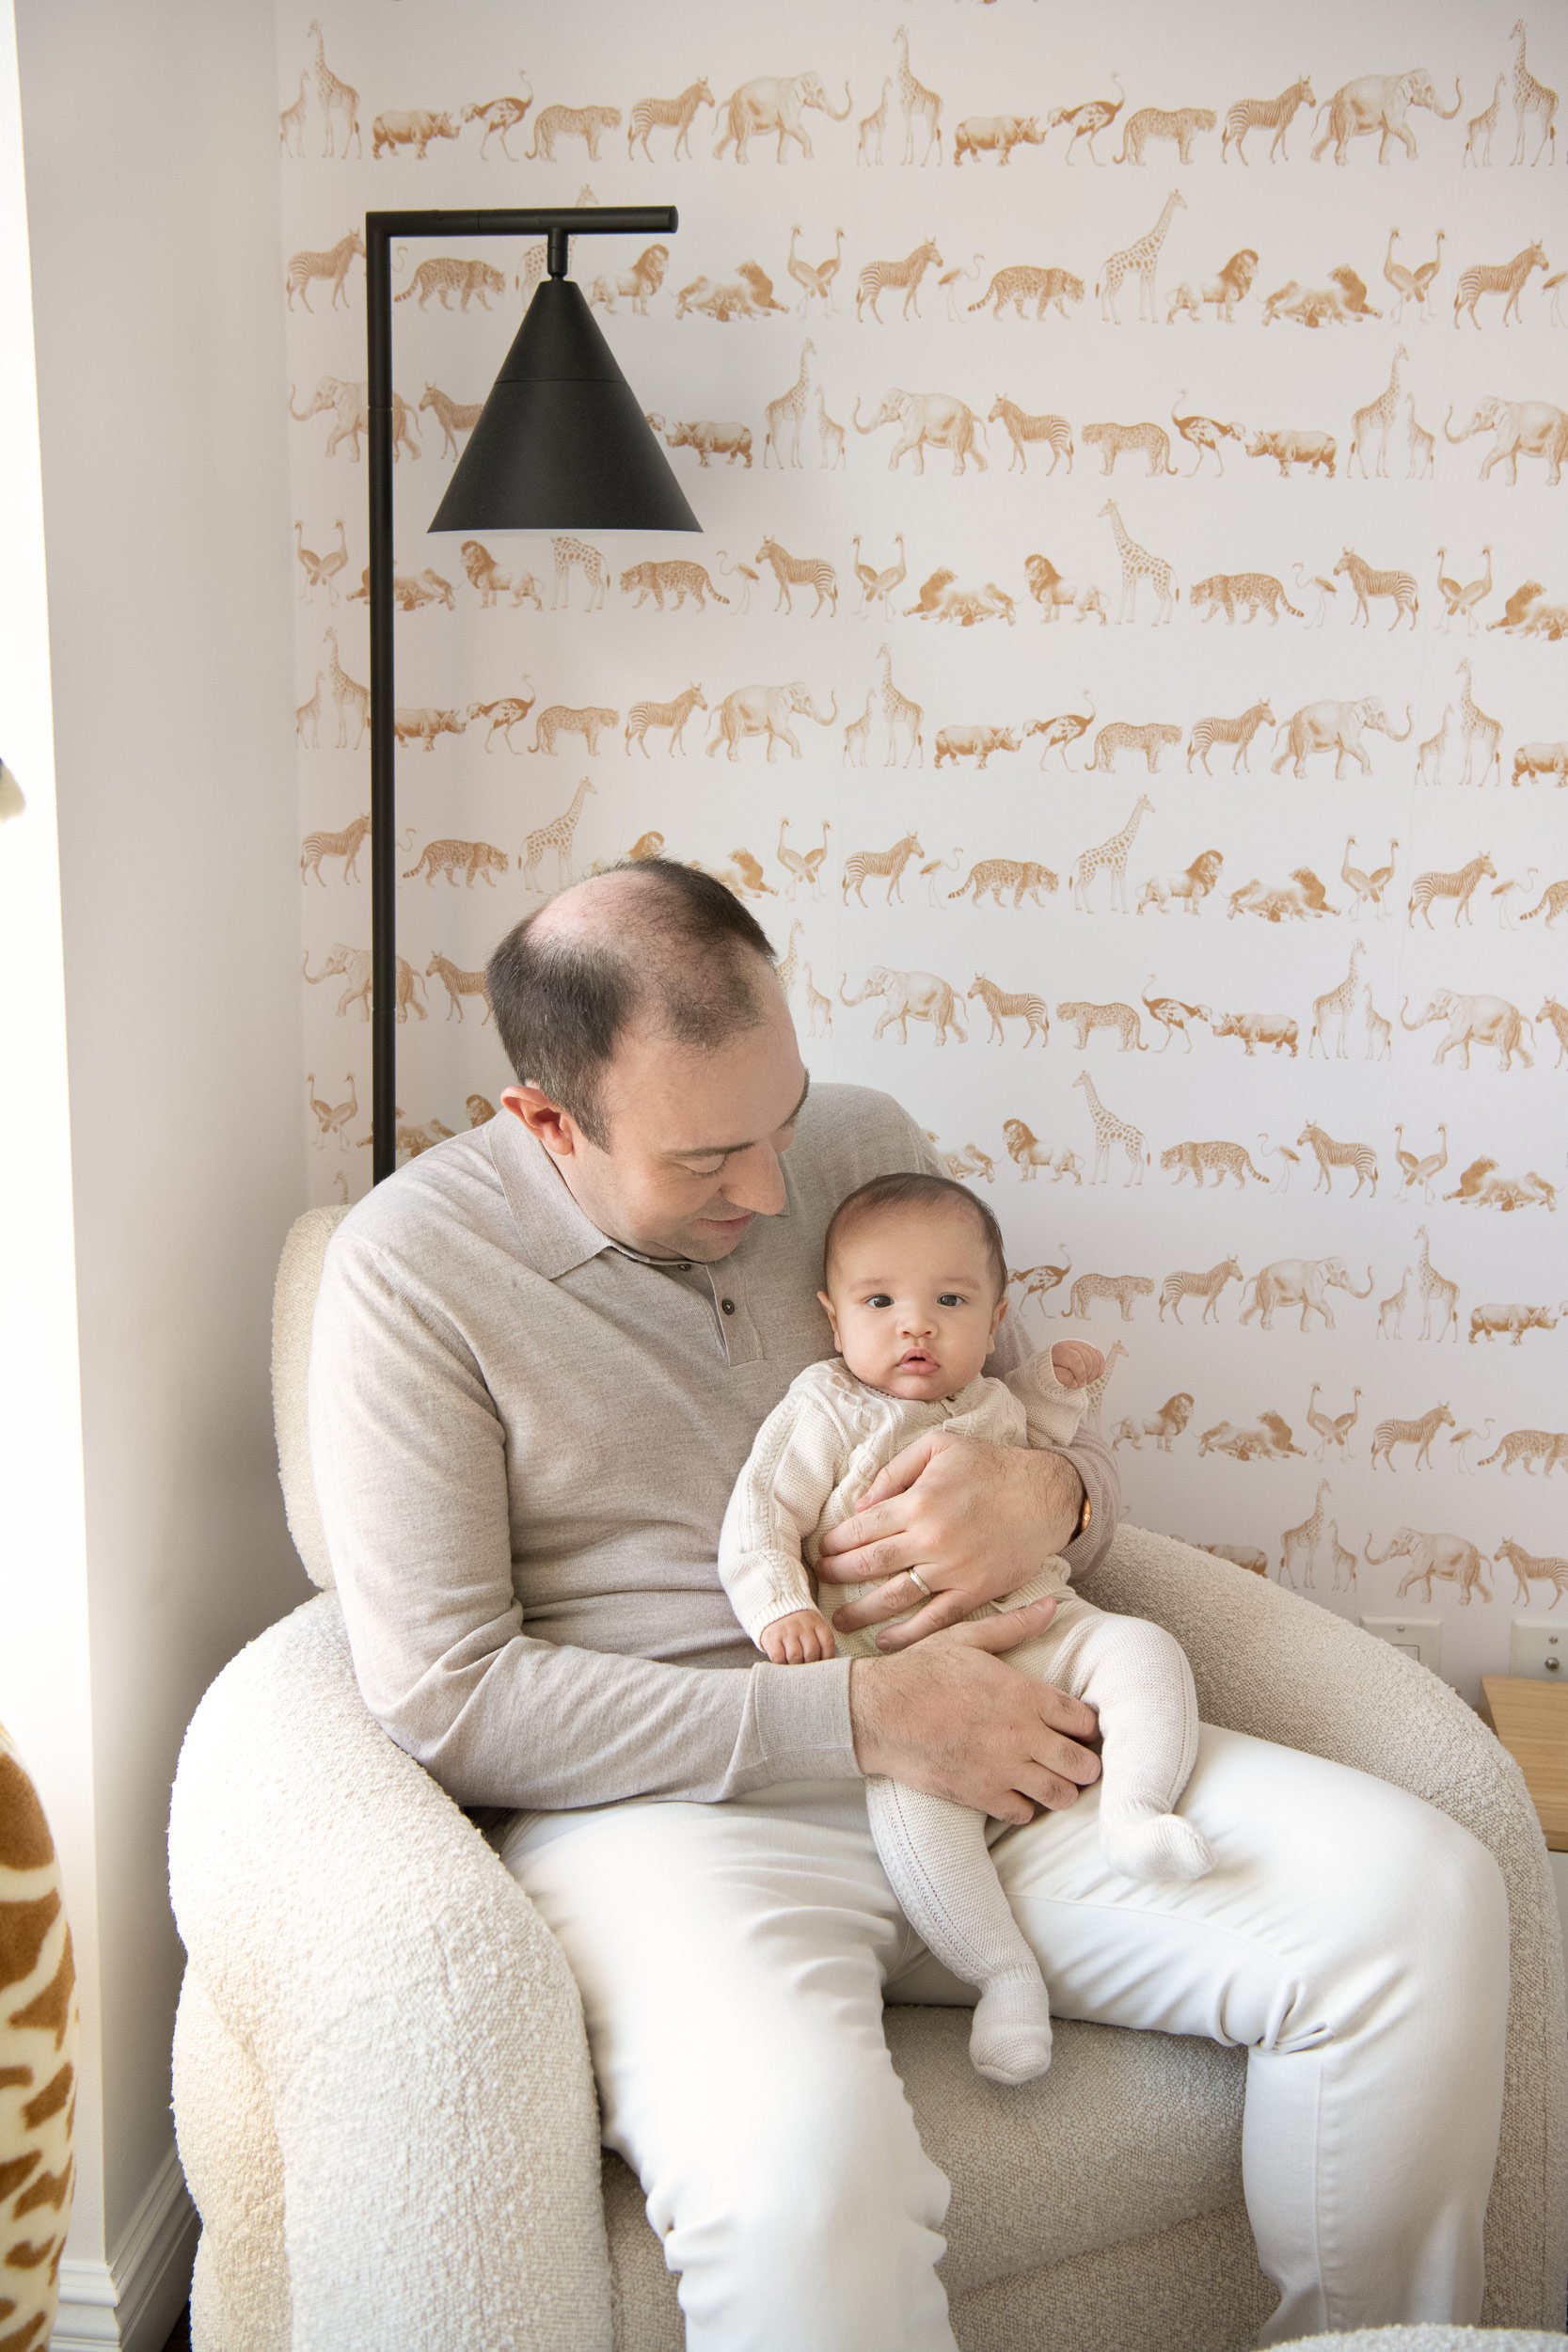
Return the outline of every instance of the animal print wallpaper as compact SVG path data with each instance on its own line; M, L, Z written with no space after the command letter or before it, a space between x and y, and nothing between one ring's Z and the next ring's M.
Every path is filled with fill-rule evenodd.
M702 536L428 536L427 523L543 265L541 246L436 239L396 256L400 1151L409 1154L488 1114L505 1076L480 976L500 931L567 880L652 850L701 863L743 897L774 939L813 1073L889 1088L1003 1218L1018 1313L1040 1341L1075 1329L1108 1354L1099 1407L1135 1515L1343 1613L1441 1619L1443 1671L1468 1695L1507 1661L1510 1617L1555 1607L1568 1577L1568 23L1475 1L1274 10L993 0L803 0L786 10L609 0L523 15L481 0L335 0L321 19L278 8L284 244L277 287L289 332L307 1067L300 1104L316 1198L357 1198L370 1173L364 211L374 206L675 201L682 225L668 240L578 240L572 262L703 523Z

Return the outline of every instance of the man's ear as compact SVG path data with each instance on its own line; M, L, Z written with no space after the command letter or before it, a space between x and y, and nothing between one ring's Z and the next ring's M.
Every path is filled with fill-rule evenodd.
M565 1158L573 1155L578 1131L571 1116L535 1085L517 1085L501 1089L499 1104L522 1122L555 1156Z

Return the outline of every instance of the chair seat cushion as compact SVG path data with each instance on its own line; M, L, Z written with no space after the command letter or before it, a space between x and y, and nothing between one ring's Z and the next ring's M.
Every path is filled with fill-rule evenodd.
M976 2076L968 2059L969 2010L895 2006L887 2011L890 2047L915 2112L924 2147L954 2185L942 2275L954 2298L1022 2271L1152 2234L1183 2220L1236 2204L1242 2197L1241 2146L1245 2055L1200 2039L1055 2020L1052 2066L1043 2078L1011 2090Z
M954 2299L1073 2256L1144 2238L1197 2216L1236 2206L1242 2198L1241 2138L1245 2054L1198 2039L1055 2020L1052 2066L1044 2078L1010 2090L988 2084L969 2065L969 2010L909 2006L887 2010L888 2039L927 2152L954 2184L942 2274ZM638 2184L618 2158L606 2156L604 2187L617 2312L617 2342L643 2352L678 2352L683 2340L674 2287L644 2214Z

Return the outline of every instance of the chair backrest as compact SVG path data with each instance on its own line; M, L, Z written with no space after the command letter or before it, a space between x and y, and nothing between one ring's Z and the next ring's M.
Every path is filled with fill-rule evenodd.
M313 1482L308 1426L308 1377L313 1312L327 1243L347 1209L334 1204L309 1210L296 1219L285 1239L275 1287L273 1313L272 1373L276 1440L288 1528L308 1574L318 1588L331 1589L334 1578Z

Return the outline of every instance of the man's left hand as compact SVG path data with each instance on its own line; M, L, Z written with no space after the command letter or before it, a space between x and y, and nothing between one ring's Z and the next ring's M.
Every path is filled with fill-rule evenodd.
M817 1566L818 1577L827 1582L879 1582L879 1591L832 1612L832 1623L845 1632L881 1623L911 1609L921 1594L907 1571L915 1567L933 1596L918 1614L877 1636L879 1648L904 1648L1013 1590L1071 1538L1083 1503L1084 1485L1069 1460L1057 1452L1003 1445L935 1429L905 1448L878 1474L857 1513L821 1539Z

